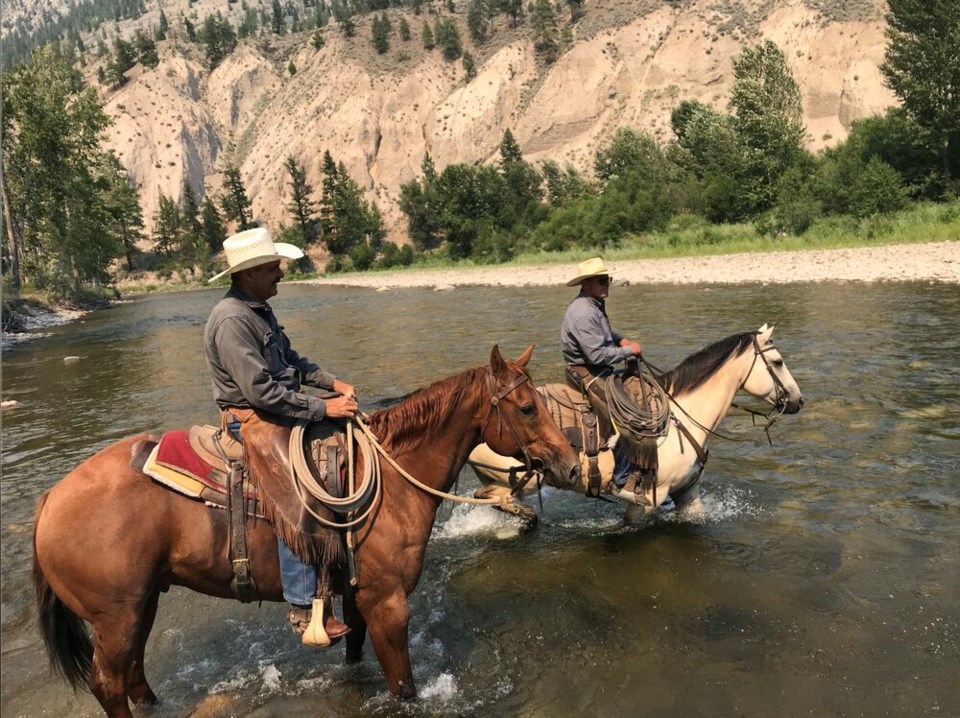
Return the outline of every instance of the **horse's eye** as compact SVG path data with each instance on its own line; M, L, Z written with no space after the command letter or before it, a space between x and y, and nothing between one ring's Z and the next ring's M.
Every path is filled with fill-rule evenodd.
M784 366L784 362L782 359L778 359L772 362L772 363L774 367L780 368Z
M525 405L520 407L520 411L523 416L527 417L531 417L537 415L537 409L536 405L531 404L529 405Z

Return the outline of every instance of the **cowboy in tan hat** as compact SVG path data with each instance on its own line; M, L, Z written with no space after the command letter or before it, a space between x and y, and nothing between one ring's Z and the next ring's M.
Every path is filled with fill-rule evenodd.
M561 346L565 367L565 374L569 383L583 392L590 400L600 420L601 435L606 440L613 432L607 402L601 379L610 375L619 363L641 355L641 345L636 341L622 336L612 330L606 311L605 302L609 294L611 275L601 257L594 257L580 263L575 277L567 282L567 286L580 286L580 291L567 308L561 327ZM614 481L621 487L633 469L632 465L622 457L618 457Z
M227 274L231 274L231 287L210 313L204 332L204 351L213 382L214 398L222 413L229 416L248 416L256 410L283 420L297 419L352 418L358 410L355 388L294 351L267 301L277 294L277 286L284 276L281 260L302 258L303 252L292 244L274 243L266 229L256 228L230 236L223 244L228 268L211 278L211 282ZM318 568L300 560L285 542L277 538L284 598L292 604L289 619L294 632L303 633L311 619L311 608L318 588ZM326 608L324 623L327 635L334 642L350 629ZM338 396L326 399L302 393L302 385L336 392ZM236 428L239 440L242 428ZM242 423L234 419L237 427Z

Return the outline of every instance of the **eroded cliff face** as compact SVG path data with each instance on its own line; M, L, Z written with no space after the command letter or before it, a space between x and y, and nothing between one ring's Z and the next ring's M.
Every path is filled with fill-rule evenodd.
M196 47L176 40L160 44L161 64L153 70L134 70L128 84L104 97L105 107L114 120L107 145L115 149L140 187L148 231L161 193L178 198L185 179L199 197L219 191L227 160L239 166L257 220L273 229L288 219L289 178L283 165L288 155L302 161L319 198L322 156L327 149L383 210L393 241L405 242L405 226L397 205L401 184L420 175L421 160L428 151L439 170L452 162L494 162L504 130L511 129L529 162L556 159L590 175L595 149L619 127L630 126L653 133L662 144L671 140L670 111L683 99L697 99L726 111L732 84L732 61L743 45L770 38L783 50L803 93L809 148L816 150L845 138L852 121L883 112L896 101L878 72L885 50L884 25L878 16L869 21L829 22L802 0L792 0L767 13L767 0L745 0L724 5L752 11L750 27L730 29L735 18L723 15L716 0L689 0L684 3L587 2L587 18L573 28L574 45L549 68L539 65L525 30L504 28L487 47L469 48L477 60L477 77L466 83L461 62L445 62L438 51L425 52L419 39L422 19L409 16L413 38L404 44L394 35L388 56L376 56L370 47L369 17L359 24L355 38L347 40L332 26L325 31L326 46L316 51L305 36L246 41L213 72L206 71ZM298 71L292 76L286 69L291 59ZM597 14L606 12L607 23L596 23Z

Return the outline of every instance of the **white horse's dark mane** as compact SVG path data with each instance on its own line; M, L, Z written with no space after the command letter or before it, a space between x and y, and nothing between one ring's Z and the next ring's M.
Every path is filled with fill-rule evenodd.
M751 346L757 333L752 331L730 336L704 348L680 362L677 366L663 374L660 378L661 383L673 396L695 390L712 376L730 359L738 356Z

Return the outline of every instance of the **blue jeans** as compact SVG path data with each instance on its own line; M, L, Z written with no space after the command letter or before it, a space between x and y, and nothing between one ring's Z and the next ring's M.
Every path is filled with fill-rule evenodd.
M282 540L278 538L278 548L281 578L284 598L287 602L300 606L310 606L317 594L318 576L317 567L302 562Z

